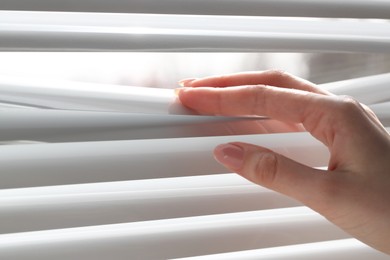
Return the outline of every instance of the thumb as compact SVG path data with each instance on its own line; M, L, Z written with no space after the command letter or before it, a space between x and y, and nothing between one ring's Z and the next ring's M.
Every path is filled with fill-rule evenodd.
M305 166L286 157L262 147L244 143L235 142L217 146L214 151L214 155L217 161L229 169L237 173L247 179L255 183L294 198L311 207L317 205L323 201L325 194L321 191L324 186L323 183L326 176L325 171L320 170Z

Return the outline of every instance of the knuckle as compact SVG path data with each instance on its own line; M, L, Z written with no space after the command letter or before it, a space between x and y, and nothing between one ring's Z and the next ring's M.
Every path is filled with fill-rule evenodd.
M275 80L285 79L286 78L290 78L291 76L290 74L283 70L275 69L270 69L272 70L268 70L266 73Z
M217 83L218 81L218 86L227 86L231 85L231 77L228 75L220 75L216 77Z
M257 157L257 161L255 165L254 173L258 182L266 186L272 186L276 179L277 174L278 170L278 159L276 155L273 153L267 152L265 153L260 153Z
M361 113L362 111L362 107L358 101L352 97L348 96L340 96L337 108L339 113L343 116L349 116L353 115L357 113Z
M247 101L248 99L247 105L250 105L250 109L248 110L250 115L260 115L265 112L264 109L265 108L267 104L267 100L265 96L268 87L263 85L250 85L252 86L247 86L247 90L250 95L249 95Z

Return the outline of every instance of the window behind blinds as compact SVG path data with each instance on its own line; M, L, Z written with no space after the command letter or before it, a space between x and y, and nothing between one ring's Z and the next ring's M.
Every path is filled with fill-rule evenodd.
M0 259L171 259L175 258L222 259L388 259L384 255L350 237L321 216L294 200L253 184L226 170L214 161L211 150L218 144L231 141L245 141L265 146L310 166L325 167L329 156L327 149L307 133L254 134L240 128L241 124L255 120L270 120L266 118L215 117L194 115L179 104L172 90L31 78L0 76ZM20 0L12 1L2 0L0 7L0 51L137 51L278 52L359 52L384 53L390 50L390 25L387 21L390 4L384 1L237 1L165 1L82 0L74 1ZM386 126L390 126L390 73L330 83L321 86L337 94L351 95L370 106Z

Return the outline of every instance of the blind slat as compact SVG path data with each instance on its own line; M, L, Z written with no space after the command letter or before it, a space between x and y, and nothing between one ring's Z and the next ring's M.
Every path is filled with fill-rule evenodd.
M375 250L355 239L343 239L341 240L337 240L304 244L293 245L287 246L245 251L220 254L195 257L179 258L182 260L200 260L204 259L211 260L216 259L233 260L237 259L244 260L255 260L259 259L276 260L310 260L314 259L319 260L349 259L362 260L370 259L371 260L387 260L389 256Z
M188 115L194 114L177 102L173 89L152 89L144 87L127 86L54 80L47 80L31 78L25 78L5 76L0 76L0 102L19 104L33 107L72 110L109 111L124 112L158 114L156 115L169 114L184 114ZM381 74L377 75L322 84L319 86L338 95L349 95L368 105L388 101L390 96L390 90L388 86L390 83L390 74Z
M247 123L272 126L272 121L267 119L201 116L163 115L123 113L79 111L68 111L33 109L7 109L5 110L0 108L0 116L2 124L0 126L0 142L20 142L18 140L40 142L75 142L123 140L173 138L211 136L240 135L259 133L256 129L244 127ZM370 107L377 115L383 124L387 125L390 118L390 102L374 104Z
M143 140L92 142L14 145L4 145L0 151L0 163L2 167L0 188L8 188L93 182L112 181L195 175L203 175L213 173L222 173L227 170L213 159L212 151L218 144L235 141L249 142L265 146L300 162L314 166L322 166L327 164L328 151L322 144L307 133L291 133L285 134L234 136L205 137ZM17 163L23 160L23 164Z
M385 73L387 74L382 74L352 79L329 83L319 85L323 88L337 95L349 95L355 97L358 101L363 103L367 105L390 101L390 73Z
M220 253L235 250L243 250L300 243L316 242L332 239L340 239L348 237L345 233L327 221L320 215L304 207L280 209L185 218L130 223L56 230L0 235L0 256L11 259L20 259L26 257L44 259L80 259L86 257L96 259L109 259L113 254L129 258L136 256L140 259L164 259L202 254Z
M0 76L0 101L4 103L19 104L23 106L29 106L33 108L45 108L71 110L108 111L159 114L193 114L187 109L186 109L176 101L176 97L173 89L154 89L142 87L101 84L55 80L47 80L27 78Z
M240 127L249 122L255 123L253 118L242 118L226 117L170 115L122 113L104 112L76 111L68 111L37 109L0 109L0 116L2 124L0 126L0 141L4 142L15 140L30 140L40 142L68 142L120 140L192 137L199 136L238 135L251 134L256 130ZM258 119L258 122L263 119Z
M50 194L54 196L72 194L85 194L98 193L115 192L138 191L146 191L164 189L183 189L187 188L192 189L214 187L224 187L228 186L232 187L250 185L250 182L236 174L217 174L213 175L194 176L153 179L148 179L132 181L110 182L69 185L63 185L25 188L7 189L0 189L0 198L15 198L27 196L43 196Z
M314 1L308 0L243 0L239 1L229 0L161 0L157 1L153 0L113 0L109 1L101 0L69 0L65 2L60 0L2 0L1 5L3 10L53 11L90 12L139 13L193 14L212 15L244 15L267 16L296 16L303 17L307 16L318 17L373 18L380 18L389 19L390 5L389 1L373 0L369 1L359 0L346 0L342 1L332 0L318 0Z
M23 196L4 198L0 198L0 234L86 226L174 218L238 212L298 206L300 204L290 198L254 185L254 184L239 186L211 187L143 190L138 191L106 192L100 192L86 194L70 193L61 195L47 194L43 196Z
M362 20L331 20L292 18L258 17L193 16L134 14L71 13L19 12L12 12L2 11L1 15L0 32L0 50L7 51L203 51L226 52L293 51L342 52L388 52L390 48L390 23L382 22Z

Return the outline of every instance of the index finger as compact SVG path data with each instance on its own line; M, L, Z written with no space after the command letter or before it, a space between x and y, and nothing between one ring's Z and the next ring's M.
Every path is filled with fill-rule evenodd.
M189 81L184 80L182 82L185 87L225 87L245 85L259 85L257 84L267 85L285 88L289 88L298 89L324 95L334 95L329 92L308 81L283 71L277 70L268 70L264 71L252 71L221 75L212 76L198 79L192 79Z
M184 105L196 111L201 114L206 114L230 116L257 115L270 117L281 121L295 123L302 123L305 128L326 145L330 145L335 135L335 128L351 133L356 132L356 129L362 129L361 122L368 119L364 117L365 113L361 113L362 108L357 102L350 98L342 98L334 96L328 96L295 89L288 89L262 85L254 86L243 86L224 88L212 88L208 87L190 88L182 88L178 93L179 98ZM360 116L363 121L359 121Z

